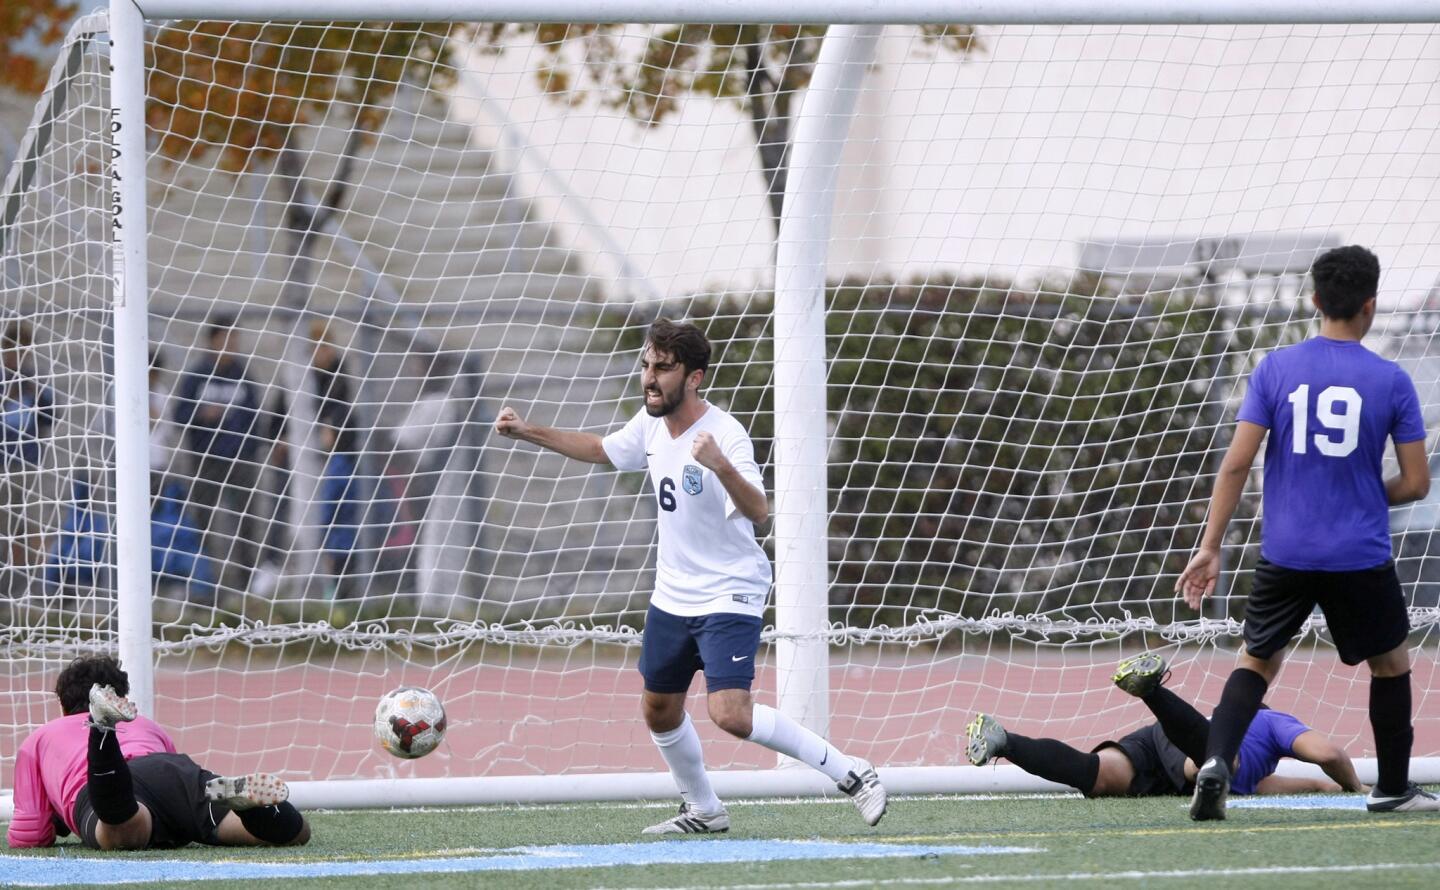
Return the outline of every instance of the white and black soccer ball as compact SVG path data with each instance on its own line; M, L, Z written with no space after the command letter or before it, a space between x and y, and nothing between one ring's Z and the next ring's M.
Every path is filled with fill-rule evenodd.
M429 690L420 687L402 686L382 696L377 706L373 728L375 737L381 748L394 756L406 759L419 758L433 751L442 741L447 725L445 710L439 698Z

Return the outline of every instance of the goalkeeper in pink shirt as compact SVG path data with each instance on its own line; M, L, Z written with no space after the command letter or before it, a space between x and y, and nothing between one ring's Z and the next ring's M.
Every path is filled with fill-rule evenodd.
M296 845L308 842L311 830L302 815L287 801L288 787L278 777L261 773L239 777L218 777L176 750L171 738L157 723L139 715L128 698L128 676L111 656L82 656L60 673L55 689L65 715L35 730L20 747L16 758L13 815L6 838L11 848L52 846L57 836L75 833L88 848L106 850L175 848L193 842L218 846Z

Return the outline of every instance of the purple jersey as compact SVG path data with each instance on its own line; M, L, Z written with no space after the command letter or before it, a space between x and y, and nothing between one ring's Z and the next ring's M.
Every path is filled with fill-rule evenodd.
M1269 709L1260 709L1254 718L1241 743L1238 766L1229 788L1235 794L1253 794L1259 782L1274 772L1281 757L1293 756L1293 741L1310 729L1292 715Z
M1391 558L1388 509L1382 469L1387 437L1399 444L1425 439L1425 429L1414 384L1399 366L1370 352L1358 342L1317 337L1270 353L1253 372L1238 419L1269 429L1264 462L1262 556L1273 564L1294 570L1353 571L1379 566Z

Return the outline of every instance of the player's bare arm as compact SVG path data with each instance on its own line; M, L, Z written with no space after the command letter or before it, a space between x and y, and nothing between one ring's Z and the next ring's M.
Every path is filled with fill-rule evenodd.
M1291 748L1296 759L1317 765L1345 791L1360 792L1366 790L1358 777L1352 761L1344 749L1319 732L1310 730L1297 737L1292 744Z
M1424 439L1410 442L1395 444L1395 450L1400 473L1385 482L1386 493L1389 504L1393 506L1407 503L1422 499L1428 495L1431 481Z
M1220 550L1226 528L1237 506L1252 466L1267 433L1266 427L1242 421L1237 423L1236 431L1218 472L1210 503L1207 524L1197 551L1177 581L1176 588L1191 608L1198 609L1204 597L1213 593L1220 569Z
M1342 790L1340 786L1333 782L1319 778L1270 775L1259 781L1256 785L1255 793L1263 795L1284 795L1304 793L1330 793Z
M600 436L582 431L564 430L526 423L514 408L506 406L498 414L495 424L495 431L505 437L528 442L577 460L599 464L608 462Z
M768 499L764 492L746 481L733 464L724 454L711 433L702 431L696 436L691 449L692 455L702 466L714 472L741 513L754 524L762 523L768 519Z

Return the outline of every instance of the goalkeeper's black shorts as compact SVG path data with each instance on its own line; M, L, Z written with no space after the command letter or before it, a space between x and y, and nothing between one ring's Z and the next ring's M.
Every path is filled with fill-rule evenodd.
M1126 796L1140 797L1189 794L1185 773L1186 756L1166 737L1158 722L1137 730L1117 740L1106 741L1095 747L1092 754L1107 748L1115 748L1125 755L1134 769L1134 775Z
M128 761L137 802L149 810L152 817L152 832L148 849L170 849L193 843L222 845L217 833L219 823L230 810L226 806L208 801L204 795L205 783L217 775L204 769L185 754L155 753L134 758ZM88 786L80 791L74 806L74 820L80 840L91 849L100 849L96 834L100 820L91 805Z

